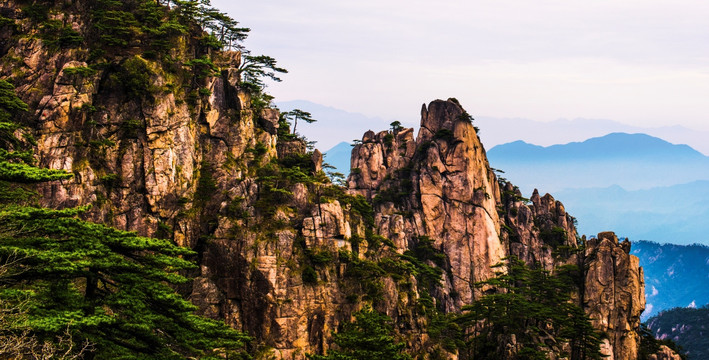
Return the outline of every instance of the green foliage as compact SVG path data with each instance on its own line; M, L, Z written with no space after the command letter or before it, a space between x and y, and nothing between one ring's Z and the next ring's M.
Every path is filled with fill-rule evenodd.
M439 129L434 136L434 139L441 139L449 142L454 140L455 139L453 131L452 131L448 129Z
M238 22L227 15L212 7L209 0L192 1L188 0L166 0L167 5L173 4L179 17L183 19L188 19L202 28L206 30L225 47L229 49L240 49L241 47L239 43L244 40L250 30L247 28L239 27Z
M0 121L4 122L0 129L4 130L8 127L5 123L15 119L14 117L24 112L28 111L28 106L14 93L14 85L3 79L0 82ZM8 128L7 130L12 130Z
M15 20L8 18L4 16L0 15L0 28L4 28L5 27L10 26L14 28L16 27L16 23Z
M139 56L135 56L125 61L118 72L114 74L128 95L138 98L144 98L158 91L153 85L151 78L153 72L149 67L147 62Z
M96 74L97 70L94 69L90 67L86 67L80 66L82 67L74 67L66 68L63 70L66 75L72 76L77 75L83 77L88 77L92 76Z
M240 65L239 70L243 82L253 84L260 88L264 87L263 78L268 78L279 83L282 80L276 74L283 73L287 73L286 69L277 66L277 63L275 59L269 56L261 55L258 56L246 55Z
M664 340L659 340L654 337L652 331L648 328L646 324L641 324L639 333L640 337L640 345L638 351L638 360L646 360L651 358L651 356L656 354L661 350L661 346L664 345L672 349L681 356L683 360L687 360L687 356L683 354L679 346L671 340L668 339ZM701 351L707 347L703 347L698 354L702 356Z
M433 241L429 238L425 236L421 236L410 250L405 251L400 257L413 265L413 270L411 274L416 277L419 284L419 290L420 298L417 305L422 314L433 315L437 310L434 306L433 299L430 294L434 287L440 286L442 280L443 270L446 266L447 257L443 252L433 247Z
M388 273L382 268L378 262L366 259L352 258L345 271L345 277L356 279L361 291L360 293L364 295L365 300L367 300L375 302L383 299L383 284L381 278Z
M709 354L709 339L706 335L706 325L709 320L709 304L698 308L675 308L663 311L647 320L644 334L641 332L641 349L650 350L649 354L653 353L661 345L665 345L681 354L685 353L689 355L682 358L685 359L705 359ZM663 340L654 340L655 337L665 339Z
M470 114L465 111L460 115L459 114L458 120L461 121L472 124L474 120L474 119Z
M159 239L170 239L173 232L173 229L167 224L163 222L158 222L157 230L155 234L155 237Z
M35 23L41 23L48 20L49 16L49 8L47 5L39 3L39 4L35 3L22 7L22 15L29 19Z
M540 238L545 244L549 244L554 248L558 247L562 245L566 242L567 238L567 234L565 228L554 226L550 228L545 228L540 231Z
M165 359L191 355L210 355L215 348L224 347L238 351L244 346L245 336L217 322L201 318L194 314L195 307L169 287L189 281L177 272L196 267L181 257L193 255L191 250L173 245L169 241L139 237L134 234L83 221L77 218L80 209L56 210L28 207L4 206L0 210L0 258L4 259L12 255L19 259L14 262L15 274L6 279L0 296L7 302L17 301L12 295L22 289L25 300L31 303L26 326L39 336L59 334L68 329L77 341L87 340L94 345L93 353L96 359L110 359L123 357Z
M346 323L341 327L340 331L333 334L333 340L336 347L331 348L326 355L317 355L309 354L308 359L316 360L410 360L411 356L404 352L405 344L397 341L394 335L391 318L378 312L370 307L366 307L354 314L355 321Z
M411 163L404 167L396 170L394 176L383 190L380 190L378 194L374 197L373 202L374 205L378 205L390 202L397 204L403 204L414 192L414 185L411 179L411 175L413 170L412 163Z
M112 188L118 185L119 185L121 180L119 175L115 174L110 174L102 176L99 179L100 183L102 184L108 188Z
M302 279L305 284L313 285L317 284L318 276L318 275L314 268L310 266L305 266L302 271L301 275Z
M139 119L130 118L124 120L120 125L120 129L122 130L125 137L128 138L138 138L141 133L141 131L145 129L145 127Z
M283 112L280 116L287 121L293 121L293 126L292 133L295 134L297 126L298 120L301 120L310 123L316 122L318 120L313 119L311 113L298 109L294 109L287 112Z
M383 141L387 148L391 148L392 144L393 146L394 135L390 133L389 133L384 136Z
M316 249L306 249L306 255L311 263L315 266L323 266L331 263L334 259L333 254L329 250L325 249L321 249L316 248Z
M71 48L76 47L82 44L84 40L82 36L69 25L64 24L58 20L51 20L44 22L41 28L41 37L48 46L56 48Z
M390 123L391 129L392 132L396 133L402 130L403 128L400 121L392 121L394 122Z
M197 187L195 194L195 203L203 205L213 198L214 194L217 189L217 185L215 180L212 174L213 170L211 166L207 161L202 161L200 168L200 175L198 180Z
M441 345L442 348L449 352L453 353L460 349L465 348L465 343L461 340L463 336L461 326L456 322L457 314L451 313L445 314L437 312L429 317L430 320L426 331L433 341Z
M28 106L14 93L14 86L5 80L0 80L0 181L7 181L17 183L34 183L71 178L72 175L62 171L43 169L39 169L33 166L34 162L31 151L23 150L28 147L27 138L21 140L15 136L15 132L21 129L21 125L16 119L28 110Z
M282 112L279 116L279 127L277 131L278 139L280 141L291 141L299 138L291 132L291 127L289 122L286 116L286 112Z
M573 266L558 268L554 276L542 269L530 269L525 263L514 257L506 258L506 263L495 265L506 270L496 272L496 276L477 285L481 287L493 287L495 292L486 291L486 295L463 308L464 313L456 320L465 330L465 351L468 357L479 358L496 358L513 334L520 350L514 359L545 359L548 351L559 353L561 349L560 344L566 341L570 346L572 359L603 359L600 349L602 337L592 326L589 318L579 306L571 302L571 292L576 285L580 272ZM540 341L550 336L557 340L553 343Z
M218 74L218 68L208 57L204 56L204 57L191 60L185 63L185 65L191 67L197 79L203 79Z
M97 32L100 44L109 47L126 47L133 42L135 38L139 35L140 24L133 12L129 11L128 5L118 0L96 0L93 15L93 24Z
M21 352L34 351L33 344L44 344L58 350L81 350L81 344L92 344L86 356L93 359L162 359L240 357L248 337L219 322L197 316L195 306L174 291L174 287L190 281L180 274L197 266L184 258L195 256L194 252L163 240L140 237L135 234L84 221L78 218L86 208L58 210L30 206L35 196L29 187L21 184L69 178L71 174L34 168L31 163L32 152L24 149L29 145L13 134L22 127L14 119L28 108L14 93L12 85L0 79L0 239L0 315L0 338L5 339L15 336L32 339ZM115 184L119 176L108 175L100 178L101 183ZM69 351L66 356L80 355Z
M206 48L212 49L214 50L218 50L222 49L223 45L223 44L217 37L212 34L204 34L199 40L200 45Z

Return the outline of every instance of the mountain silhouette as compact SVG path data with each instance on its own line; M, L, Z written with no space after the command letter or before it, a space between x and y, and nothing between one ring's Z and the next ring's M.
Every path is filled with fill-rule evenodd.
M518 141L496 146L487 152L492 167L506 171L504 176L520 187L525 194L530 194L536 185L543 192L556 192L563 189L574 188L607 187L617 185L627 190L637 190L663 186L668 186L709 179L709 158L689 146L672 144L659 138L643 134L612 133L601 137L592 138L585 141L544 147Z

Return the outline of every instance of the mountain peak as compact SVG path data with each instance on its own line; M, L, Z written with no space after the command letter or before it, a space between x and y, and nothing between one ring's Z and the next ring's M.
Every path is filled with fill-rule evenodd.
M489 151L490 157L506 157L517 156L517 160L535 159L535 161L572 159L576 161L580 159L594 160L607 159L632 159L643 158L666 159L707 159L706 156L686 145L676 145L659 138L640 133L629 133L615 132L604 136L591 138L581 142L574 142L544 147L530 144L520 140L496 146ZM518 152L525 149L525 153Z

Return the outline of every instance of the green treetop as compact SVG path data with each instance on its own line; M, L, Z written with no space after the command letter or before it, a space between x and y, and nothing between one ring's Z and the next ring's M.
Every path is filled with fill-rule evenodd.
M196 266L184 258L195 254L191 250L174 245L168 241L141 237L135 234L84 221L78 218L86 208L57 210L36 207L29 184L71 177L64 171L39 169L32 165L32 153L26 142L30 137L21 140L15 135L23 129L16 120L27 107L15 94L11 84L0 79L0 203L0 333L0 341L18 346L2 349L9 358L72 358L80 355L92 359L150 359L219 358L226 354L232 359L246 356L243 351L247 336L228 327L223 323L196 316L195 306L174 291L174 286L188 282L180 273Z
M548 352L560 353L565 342L570 345L571 354L564 354L572 359L601 359L605 356L600 353L601 335L592 326L588 317L580 307L571 301L571 294L579 274L576 266L565 266L556 269L554 276L539 267L530 268L522 261L515 257L509 257L502 263L494 266L505 270L497 272L495 277L480 283L479 287L494 288L472 304L463 307L463 314L458 317L458 323L467 330L464 351L468 358L494 359L502 356L504 345L511 342L513 335L517 350L514 359L546 359Z
M298 120L306 121L304 122L311 123L318 121L313 119L311 113L298 109L294 109L287 112L282 113L283 119L289 120L293 122L293 126L292 133L295 134Z
M403 352L406 344L397 342L392 333L391 319L387 316L378 312L370 307L366 307L355 313L355 321L344 324L341 331L332 335L336 347L330 349L326 355L308 355L309 359L316 360L411 360L410 356Z

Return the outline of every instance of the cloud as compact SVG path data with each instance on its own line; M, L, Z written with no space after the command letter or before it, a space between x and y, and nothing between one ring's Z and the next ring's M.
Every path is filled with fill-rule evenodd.
M709 2L697 0L596 1L558 0L523 1L519 0L432 1L416 0L363 0L354 2L319 0L285 1L213 0L214 5L227 11L244 25L254 28L246 47L274 56L290 71L283 82L268 89L281 100L307 99L318 103L389 119L415 115L422 102L454 96L471 104L468 110L479 115L503 117L525 117L537 120L551 120L561 117L607 118L637 125L662 125L676 123L708 129L709 91L709 30L705 20L709 15Z

